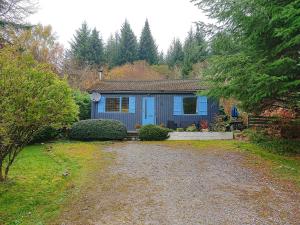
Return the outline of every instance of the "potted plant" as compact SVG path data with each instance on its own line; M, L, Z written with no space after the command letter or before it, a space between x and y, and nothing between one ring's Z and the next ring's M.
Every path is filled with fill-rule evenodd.
M140 124L136 124L135 127L136 131L138 132L140 130L141 126Z
M198 130L195 124L191 124L193 125L187 127L186 130L188 132L197 132Z
M201 120L200 123L201 131L204 132L208 132L209 131L208 127L209 129L208 125L208 121L206 120Z

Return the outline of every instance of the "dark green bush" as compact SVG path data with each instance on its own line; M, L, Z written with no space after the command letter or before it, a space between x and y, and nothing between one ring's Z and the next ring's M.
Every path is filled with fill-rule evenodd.
M169 129L154 125L144 125L146 126L142 126L142 127L139 131L139 139L142 140L148 141L163 140L167 139L169 137L168 133L172 130Z
M106 120L93 119L89 120L83 120L73 124L70 131L69 136L71 139L88 141L91 140L120 140L124 139L127 135L127 131L125 126L122 122L115 120Z
M39 143L53 140L59 136L60 135L60 131L59 130L52 127L45 127L40 130L34 135L32 140L31 143Z
M79 91L80 90L75 90L73 95L76 103L79 107L79 120L86 120L91 118L91 102L90 97L88 93Z

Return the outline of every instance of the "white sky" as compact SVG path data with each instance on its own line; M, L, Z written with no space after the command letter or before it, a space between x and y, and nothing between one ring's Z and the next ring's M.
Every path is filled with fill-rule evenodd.
M29 22L34 24L39 23L46 25L51 24L61 43L67 48L69 42L72 38L75 30L79 28L85 19L91 28L96 27L100 33L105 42L109 35L120 29L120 28L126 17L138 38L140 34L146 18L148 18L152 33L160 50L166 51L174 37L178 37L183 41L193 22L200 21L207 21L205 15L195 6L188 0L39 0L39 8L38 12L29 18Z

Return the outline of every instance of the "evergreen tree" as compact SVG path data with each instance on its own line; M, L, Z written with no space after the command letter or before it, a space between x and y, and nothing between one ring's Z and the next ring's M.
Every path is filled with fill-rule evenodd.
M170 68L171 67L183 65L182 64L184 58L184 54L182 45L179 39L174 39L167 53L166 61Z
M279 108L284 108L295 112L296 117L300 117L300 51L300 40L299 36L300 24L299 17L300 11L299 0L287 0L283 1L275 0L262 0L242 1L222 0L222 8L219 1L205 0L192 0L196 5L207 12L211 18L223 24L222 30L231 36L229 40L239 46L238 51L234 51L224 54L213 56L209 61L209 66L205 72L207 79L211 84L210 86L209 95L217 97L232 97L240 101L245 111L259 113L267 109Z
M233 36L229 33L224 31L220 31L213 36L210 42L210 54L213 55L229 55L233 54L238 53L241 48L241 46L239 45L237 40L234 40Z
M90 52L90 34L91 32L86 22L83 22L82 27L77 30L73 38L74 38L73 41L72 40L70 44L71 48L70 53L72 58L76 60L79 64L84 64L88 63L88 60Z
M207 44L205 40L204 32L197 25L196 31L195 33L191 27L191 29L185 41L184 48L184 58L183 62L182 73L183 77L187 77L189 73L192 69L194 64L203 61L207 58L208 54L207 49Z
M120 36L116 31L115 35L110 35L110 37L108 38L105 50L105 56L107 64L108 64L109 68L112 68L120 64L119 62L120 56L119 57L120 51Z
M102 39L99 36L99 32L94 28L89 38L88 50L89 50L87 61L88 61L88 64L93 65L97 65L99 66L104 64L104 52Z
M161 65L166 63L165 56L163 51L161 51L158 56L158 64Z
M71 46L70 55L72 59L76 60L79 65L94 65L99 66L103 64L104 62L104 49L102 40L99 35L99 33L95 28L91 31L88 26L86 22L84 22L81 27L76 32L73 40L70 44Z
M141 60L146 60L150 65L159 63L158 62L158 56L157 47L153 38L151 32L148 20L146 20L145 23L144 27L141 34L139 45L139 50L138 52L140 61Z
M121 29L120 46L119 64L131 63L136 60L138 59L138 45L136 37L130 26L130 25L126 19Z

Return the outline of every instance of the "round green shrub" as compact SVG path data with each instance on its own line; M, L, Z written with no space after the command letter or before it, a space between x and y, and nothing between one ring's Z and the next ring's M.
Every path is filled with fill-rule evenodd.
M122 122L115 120L107 120L92 119L88 120L83 120L73 124L71 128L69 136L71 139L87 141L94 140L120 140L124 139L127 135L127 131L125 126Z
M154 125L145 125L144 127L143 125L139 131L139 139L141 140L150 141L161 140L165 140L169 137L169 133L171 130L169 129Z

